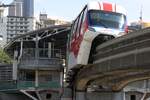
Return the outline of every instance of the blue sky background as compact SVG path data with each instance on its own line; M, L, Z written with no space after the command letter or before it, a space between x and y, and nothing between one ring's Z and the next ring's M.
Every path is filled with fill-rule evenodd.
M49 15L47 16L50 17L58 18L70 21L74 19L82 9L87 2L93 0L34 0L34 11L36 18L40 13L41 12L45 12ZM146 21L150 21L150 0L100 0L103 1L113 2L123 6L127 11L127 17L129 22L138 20L139 19L141 6L142 6L143 14L143 20ZM14 0L0 0L1 1L4 3L10 3Z

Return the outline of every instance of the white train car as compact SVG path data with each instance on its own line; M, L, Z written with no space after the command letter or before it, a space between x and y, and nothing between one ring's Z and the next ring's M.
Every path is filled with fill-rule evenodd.
M94 44L100 43L113 38L119 37L126 34L127 29L126 12L126 11L122 6L114 4L115 3L109 3L103 2L93 1L89 3L88 3L80 13L76 19L74 21L72 25L70 39L69 38L68 55L68 68L71 69L80 67L81 65L85 65L92 62L90 60L90 55L92 54L94 46L96 46Z

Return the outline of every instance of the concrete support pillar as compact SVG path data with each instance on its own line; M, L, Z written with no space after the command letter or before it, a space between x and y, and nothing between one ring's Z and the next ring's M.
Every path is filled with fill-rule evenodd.
M73 100L72 97L72 89L70 88L64 88L63 90L63 94L61 98L61 100Z
M124 91L119 91L121 92L112 92L113 100L126 100L125 93Z
M18 67L17 69L18 63L17 59L18 61L17 56L18 58L18 51L15 50L14 53L13 65L13 69L12 76L13 80L17 80L17 74L18 70L17 72Z
M60 72L60 84L62 88L63 86L63 72Z
M38 47L39 41L38 34L36 34L35 47L36 45L35 49L36 47L35 52L35 59L37 60L39 57L39 45Z
M13 66L12 79L16 81L17 80L18 66L18 62L19 64L22 56L23 48L23 41L21 41L20 44L20 55L19 55L17 50L14 51L14 57L13 62Z
M52 47L50 46L52 46L51 42L48 42L48 57L51 58L52 56L51 55Z
M86 96L86 92L77 92L76 91L74 100L87 100L85 94Z
M39 86L39 82L37 81L39 81L38 76L38 70L36 70L35 73L35 87L38 87Z
M12 74L13 80L17 80L17 71L18 73L17 69L18 71L18 66L17 68L18 64L17 60L13 60L13 70Z

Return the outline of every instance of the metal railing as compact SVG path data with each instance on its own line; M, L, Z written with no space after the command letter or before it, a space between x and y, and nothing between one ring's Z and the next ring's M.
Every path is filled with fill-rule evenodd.
M28 49L23 49L22 59L35 58L35 57L40 58L57 58L61 59L62 54L61 56L61 50L59 49L54 49L40 48L37 50L34 48L26 48Z
M38 68L40 67L45 68L56 67L60 67L62 65L62 61L61 50L57 49L52 49L52 50L40 48L37 50L34 48L26 48L28 49L23 49L22 57L20 61L20 65L22 69L22 67L29 68L34 68L38 67Z
M35 85L35 81L20 81L16 82L11 80L12 81L0 81L0 85L1 83L0 87L0 91L12 90L25 89L32 89L36 88L41 89L46 89L44 88L49 89L47 88L53 89L57 89L61 88L60 82L58 81L51 81L43 82L39 82L39 86L37 88Z
M0 91L11 90L17 89L17 86L15 81L9 80L7 81L0 81Z
M0 65L0 81L5 81L13 79L12 78L12 65L6 65L8 64L4 65Z

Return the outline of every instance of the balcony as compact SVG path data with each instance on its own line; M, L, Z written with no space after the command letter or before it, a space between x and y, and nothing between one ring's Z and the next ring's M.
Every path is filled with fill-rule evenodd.
M57 49L53 50L44 49L40 49L36 50L35 48L26 48L28 49L23 49L22 57L19 64L19 68L22 69L35 69L39 68L37 69L53 70L59 70L63 67L62 66L61 51Z
M35 82L33 81L17 81L19 82L11 81L0 81L0 85L1 83L0 87L0 91L14 90L27 89L57 89L61 88L60 83L59 81L52 81L39 83L39 86L37 87L35 86Z

